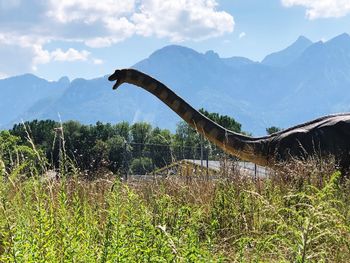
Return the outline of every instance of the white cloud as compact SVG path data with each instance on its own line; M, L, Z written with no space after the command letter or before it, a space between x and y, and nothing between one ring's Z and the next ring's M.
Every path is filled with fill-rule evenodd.
M145 36L149 36L154 35L158 37L165 37L175 42L187 40L200 40L218 36L232 32L234 27L234 21L231 15L223 11L216 11L217 2L213 0L179 0L175 1L171 0L143 0L140 8L141 12L135 13L131 19L135 24L136 29L136 33Z
M63 0L61 1L51 0L46 15L56 23L65 28L75 27L80 29L80 35L85 34L90 35L85 37L80 37L89 47L105 47L124 40L134 35L165 37L175 42L186 40L199 40L222 35L233 31L234 25L234 21L232 16L226 12L216 10L218 5L216 0L137 0L102 0L98 1L92 0Z
M38 64L43 64L47 63L51 60L50 55L48 51L43 49L44 39L33 37L35 36L23 36L12 34L0 34L0 55L5 62L7 63L3 64L0 63L0 71L6 72L9 74L16 74L16 70L21 73L29 71L36 70Z
M31 58L30 63L31 64L24 68L29 71L32 70L36 71L38 65L42 64L46 64L52 61L66 61L70 62L75 61L86 61L91 53L85 50L79 51L75 49L71 48L64 52L59 48L51 52L43 48L43 46L47 41L40 40L40 38L36 39L32 37L27 36L23 36L9 35L0 34L0 50L9 50L13 49L19 52L16 57L19 61L21 59L21 55L20 55L23 51ZM28 60L25 61L28 63ZM14 54L11 55L14 56Z
M110 46L115 43L120 42L132 36L135 32L135 26L130 21L123 17L117 20L113 18L114 19L105 19L105 24L106 28L110 31L110 33L105 35L106 36L91 38L92 39L87 39L84 41L87 46L95 48L107 47Z
M49 51L45 50L44 50L42 46L38 44L34 44L32 47L33 52L34 54L32 62L32 68L35 72L37 69L37 65L42 64L46 64L50 62L51 60L51 55Z
M8 75L4 73L0 72L0 79L3 79L8 77Z
M62 51L60 48L50 52L43 47L46 42L43 42L38 39L25 36L7 35L0 34L0 56L5 63L0 63L0 73L11 75L32 71L36 71L39 65L46 64L52 61L65 61L69 62L76 61L86 61L91 53L85 50L79 51L70 47L67 51Z
M77 42L92 48L106 47L136 35L148 37L153 36L161 38L166 38L174 42L189 40L201 40L226 34L232 32L234 28L234 19L229 13L219 10L217 0L93 0L25 0L0 0L0 53L16 55L22 55L11 59L22 70L36 70L38 65L56 61L75 61L88 60L94 62L85 49L81 51L70 49L65 51L58 49L50 52L47 47L48 42ZM8 65L0 66L0 72L6 72L1 68Z
M120 17L126 14L134 12L135 0L98 0L100 1L92 0L51 0L50 2L51 6L50 10L46 13L50 16L55 18L59 21L63 23L68 23L74 21L80 21L88 24L93 23L97 21L103 21L107 18Z
M46 1L38 0L0 0L0 11L2 15L0 19L0 34L9 33L20 36L35 36L36 40L41 38L43 43L48 40L66 40L83 42L91 46L98 47L107 46L135 35L164 37L176 41L189 39L195 40L218 36L232 32L234 27L234 20L231 14L218 10L217 0L98 0L50 0Z
M71 48L70 48L65 52L59 48L50 53L52 61L85 61L87 60L89 55L91 53L85 50L79 51L75 49Z
M346 15L350 13L350 0L281 0L283 5L287 7L297 6L301 6L306 7L306 15L308 19L326 18L335 17L341 17Z
M93 64L98 65L100 65L104 63L104 61L103 60L94 58L92 61L93 61Z
M98 48L107 47L112 45L114 41L112 38L108 37L95 37L97 38L87 39L85 42L86 45L93 48Z
M246 35L246 33L245 32L241 32L239 35L239 39L241 39L245 37Z

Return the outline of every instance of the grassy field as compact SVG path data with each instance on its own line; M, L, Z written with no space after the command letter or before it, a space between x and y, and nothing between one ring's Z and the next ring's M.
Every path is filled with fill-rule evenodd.
M154 181L122 182L110 176L91 181L83 180L77 173L58 180L44 180L42 176L27 178L17 169L6 179L0 179L0 262L348 262L350 257L350 184L330 169L321 169L314 165L297 164L283 169L268 179L260 180L253 180L234 173L226 173L221 179L208 181L200 178L174 178Z

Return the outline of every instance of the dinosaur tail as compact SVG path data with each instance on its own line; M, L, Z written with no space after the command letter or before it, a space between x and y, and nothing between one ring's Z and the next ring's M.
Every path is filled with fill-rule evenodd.
M113 87L115 89L124 83L134 84L146 90L156 96L167 105L192 127L196 129L199 133L203 135L210 141L228 153L233 155L243 160L249 161L264 166L268 166L268 161L266 149L266 140L264 139L254 138L233 132L224 128L211 120L196 110L180 97L162 83L142 72L132 69L124 69L120 70L116 70L108 79L111 81L117 81Z

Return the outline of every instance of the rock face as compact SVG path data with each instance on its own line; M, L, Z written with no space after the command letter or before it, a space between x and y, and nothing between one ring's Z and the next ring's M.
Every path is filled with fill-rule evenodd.
M284 128L330 113L350 111L350 35L342 34L326 42L313 43L304 37L299 37L292 45L281 51L269 55L261 62L254 62L244 57L220 58L213 50L203 54L182 46L171 45L156 51L147 58L132 67L153 76L166 84L196 108L204 108L209 111L225 114L233 117L243 125L243 129L256 135L264 135L266 127L273 126ZM56 82L50 82L28 74L11 78L0 80L1 101L0 106L0 128L9 128L15 121L37 119L58 119L59 114L62 120L77 120L83 123L94 123L98 121L115 123L124 120L131 122L138 121L146 121L164 128L175 129L177 122L181 119L150 95L134 87L122 87L114 93L106 77L88 80L78 79L70 81L65 77Z

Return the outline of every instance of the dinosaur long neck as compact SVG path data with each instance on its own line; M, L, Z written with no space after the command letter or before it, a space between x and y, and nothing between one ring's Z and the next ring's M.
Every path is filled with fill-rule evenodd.
M156 96L167 105L192 127L214 144L223 149L224 151L241 159L265 166L269 166L268 155L266 145L266 140L258 139L242 135L226 129L211 120L196 110L185 101L166 86L155 79L143 73L133 69L125 69L121 71L118 81L119 85L124 82L136 85L146 90Z

